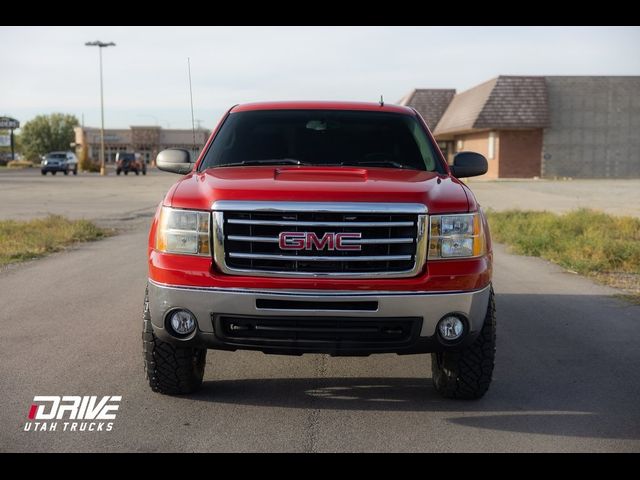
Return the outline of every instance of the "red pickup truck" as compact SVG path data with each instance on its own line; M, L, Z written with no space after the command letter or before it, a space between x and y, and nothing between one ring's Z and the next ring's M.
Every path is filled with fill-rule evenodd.
M194 391L202 384L207 349L235 350L244 349L281 354L325 353L333 355L406 354L431 353L432 377L436 390L448 398L481 398L491 382L495 352L495 311L492 284L492 250L487 221L471 191L459 178L486 173L487 159L474 152L459 152L449 167L421 116L415 110L401 106L348 102L281 102L238 105L227 111L195 162L186 149L162 150L156 160L159 169L185 175L171 188L157 209L150 231L148 250L149 275L143 314L143 345L146 376L153 391L175 395Z

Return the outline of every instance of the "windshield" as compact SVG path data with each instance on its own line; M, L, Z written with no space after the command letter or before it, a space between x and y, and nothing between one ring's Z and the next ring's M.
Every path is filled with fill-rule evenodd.
M385 112L320 110L269 110L232 113L223 124L207 152L199 170L215 167L243 165L296 164L321 166L342 165L369 167L398 168L433 171L441 171L440 163L436 158L435 149L425 131L416 119L409 115Z
M47 154L45 158L50 159L66 159L66 154L64 153L53 153L51 154Z

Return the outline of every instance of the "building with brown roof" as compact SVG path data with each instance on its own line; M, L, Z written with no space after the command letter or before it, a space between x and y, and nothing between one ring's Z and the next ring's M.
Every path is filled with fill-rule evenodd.
M456 93L456 89L415 89L410 92L398 102L401 105L410 105L421 113L428 125L436 125L450 104Z
M560 177L564 176L588 178L640 176L640 136L637 132L640 121L640 77L546 76L500 76L452 96L443 110L446 90L417 89L406 96L399 103L415 108L425 119L450 163L455 153L465 150L477 151L487 157L489 165L488 178Z

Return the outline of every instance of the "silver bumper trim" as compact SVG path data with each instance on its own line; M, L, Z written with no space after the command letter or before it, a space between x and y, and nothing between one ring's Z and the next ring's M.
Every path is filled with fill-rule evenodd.
M420 336L427 337L434 335L437 322L447 313L460 313L468 318L472 332L478 331L483 324L490 292L490 286L478 290L467 292L336 292L231 289L188 287L163 285L149 280L149 297L152 322L158 328L163 328L164 318L167 312L175 308L186 308L196 316L200 330L204 332L213 332L211 313L222 314L277 316L294 316L303 313L307 316L345 316L374 318L385 317L423 317L423 323ZM258 299L326 301L330 302L377 301L379 306L376 311L341 310L331 309L326 310L257 308L255 303Z

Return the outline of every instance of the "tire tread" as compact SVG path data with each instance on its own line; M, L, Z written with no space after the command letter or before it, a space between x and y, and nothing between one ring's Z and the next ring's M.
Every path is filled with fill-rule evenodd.
M495 360L496 330L495 299L492 287L483 326L475 341L466 348L456 351L450 351L432 354L432 380L437 391L446 398L459 399L477 399L482 397L487 391L491 383Z
M147 288L145 295L143 314L143 330L142 334L144 365L145 374L151 389L155 392L166 394L185 394L194 392L201 386L206 360L206 349L201 349L190 347L180 347L161 340L154 334L151 321Z

